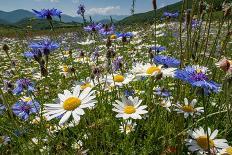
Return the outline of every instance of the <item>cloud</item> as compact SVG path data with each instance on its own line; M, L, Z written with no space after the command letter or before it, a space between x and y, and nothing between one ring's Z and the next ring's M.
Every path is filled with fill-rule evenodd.
M120 10L120 6L106 6L108 7L100 8L90 8L90 9L86 11L86 13L91 15L98 14L105 15L113 13L115 13L115 11Z

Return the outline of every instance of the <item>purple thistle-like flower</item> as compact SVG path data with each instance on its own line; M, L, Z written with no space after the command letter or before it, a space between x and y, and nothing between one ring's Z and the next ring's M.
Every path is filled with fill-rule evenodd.
M112 67L113 65L113 70L115 71L119 71L117 70L121 69L122 65L123 57L117 57L113 62Z
M210 81L207 75L205 70L201 70L201 67L188 66L182 70L179 70L175 72L175 77L188 83L194 87L199 87L203 89L206 94L213 92L218 93L220 90L221 85L211 80Z
M115 27L113 26L115 25L110 26L110 27L107 25L104 26L104 27L99 30L99 33L104 36L114 34Z
M96 48L92 55L92 59L93 61L97 59L100 55L99 52L99 48Z
M92 24L85 27L84 28L85 31L88 32L95 32L100 30L101 28L102 30L103 24L99 23L100 24L93 24L95 23Z
M34 114L39 113L40 109L40 105L37 101L33 100L32 100L28 102L20 101L16 102L12 107L12 110L14 114L23 120L27 120L28 119L30 115L34 113Z
M192 19L191 25L192 23L192 28L195 29L199 27L201 24L203 22L195 19L193 21Z
M151 47L151 49L152 50L158 53L166 50L166 47L162 46L155 46Z
M63 12L57 9L53 8L54 9L41 9L41 11L39 11L32 9L35 14L37 17L47 19L52 20L53 15L54 16L58 16L57 17L61 18L61 13Z
M155 63L164 65L166 67L179 67L180 65L180 61L174 58L168 56L162 55L158 55L156 56L155 56L153 60L154 60Z
M59 44L50 40L51 39L45 39L39 42L34 42L29 45L29 48L31 48L35 50L41 49L39 50L43 51L43 54L48 55L53 51L57 49L58 47L59 49Z
M0 104L0 115L4 113L3 112L6 110L6 106L2 104Z
M13 93L17 95L21 94L24 90L31 92L32 92L36 89L34 87L34 83L32 83L29 79L23 78L22 79L18 79L16 82L16 87L13 91Z
M84 16L85 10L85 6L82 4L81 3L78 7L77 14L82 15L80 16Z

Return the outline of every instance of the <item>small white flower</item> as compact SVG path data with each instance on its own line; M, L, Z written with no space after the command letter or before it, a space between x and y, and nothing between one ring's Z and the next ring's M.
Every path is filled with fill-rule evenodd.
M129 134L129 133L134 131L135 130L135 126L138 124L132 122L132 120L127 120L127 121L123 123L122 121L119 131L120 129L121 133L125 133L124 132L127 134Z
M178 112L176 113L183 113L185 118L187 118L190 114L191 116L198 115L202 115L200 114L204 112L204 108L203 107L199 107L195 108L194 107L197 102L197 100L195 99L192 100L191 103L189 103L187 98L184 99L184 104L181 104L177 103L177 105L174 105L178 108L174 110Z
M169 98L165 98L167 99L164 99L158 104L164 108L166 108L167 111L171 112L170 106L171 108L172 104Z
M106 82L109 83L110 86L120 86L120 87L126 84L127 84L132 81L133 77L132 75L128 74L123 75L119 74L116 74L112 75L108 75L106 79Z
M162 77L173 77L175 72L176 68L162 68L162 66L155 66L157 65L146 63L148 64L136 63L133 67L131 71L135 76L135 77L148 76L155 76L159 74L162 74Z
M122 97L122 101L117 100L115 101L119 104L113 104L114 108L112 110L119 113L115 116L118 118L122 117L124 119L132 118L133 119L142 119L142 117L140 115L148 113L148 111L144 109L148 108L147 107L146 105L141 106L139 105L143 102L142 101L141 99L140 101L138 97L132 98L130 95L127 99L124 95L124 97Z

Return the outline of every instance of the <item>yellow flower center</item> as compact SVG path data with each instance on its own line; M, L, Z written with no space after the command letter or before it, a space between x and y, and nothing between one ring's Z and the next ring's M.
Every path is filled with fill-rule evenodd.
M79 98L73 97L69 97L71 98L66 99L63 104L63 108L68 111L70 111L75 110L79 105L80 107L81 101Z
M32 98L30 97L25 97L21 99L25 102L33 101L32 100Z
M131 132L133 128L132 125L126 125L125 130L126 130L126 134L127 133Z
M182 108L183 111L186 112L195 112L195 110L192 106L188 105L184 105Z
M117 39L117 36L116 35L112 35L111 34L110 39Z
M155 66L153 66L149 67L146 71L146 73L151 75L155 72L160 73L161 71L161 69L160 68Z
M83 90L88 87L91 87L91 84L89 83L85 83L81 85L81 89Z
M69 69L67 65L65 65L64 64L63 69L64 72L68 72Z
M196 69L197 74L198 73L202 73L202 70L200 69Z
M131 114L136 112L136 108L135 110L134 106L125 106L124 108L124 112L127 114Z
M207 150L208 148L208 141L207 136L201 136L196 139L197 143L202 149ZM215 145L213 140L211 139L209 139L209 147L211 148L215 147L213 146Z
M113 76L114 83L115 82L123 82L124 80L124 76L120 75L117 75Z
M228 147L226 150L226 152L228 155L232 155L232 147Z
M65 55L69 55L69 51L65 51L65 53L64 51Z

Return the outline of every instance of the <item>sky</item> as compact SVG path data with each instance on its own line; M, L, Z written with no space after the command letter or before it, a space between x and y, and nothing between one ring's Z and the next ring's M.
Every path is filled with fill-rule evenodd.
M28 10L35 9L39 10L43 8L56 8L62 10L64 14L70 15L73 16L77 16L76 13L79 4L84 4L86 7L86 14L92 15L96 14L105 15L129 15L132 2L132 0L0 0L0 10L5 11L10 11L18 9L23 9ZM135 11L135 13L139 13L148 11L152 10L152 0L136 0ZM172 4L177 2L181 0L157 0L157 2L158 8L171 4Z

